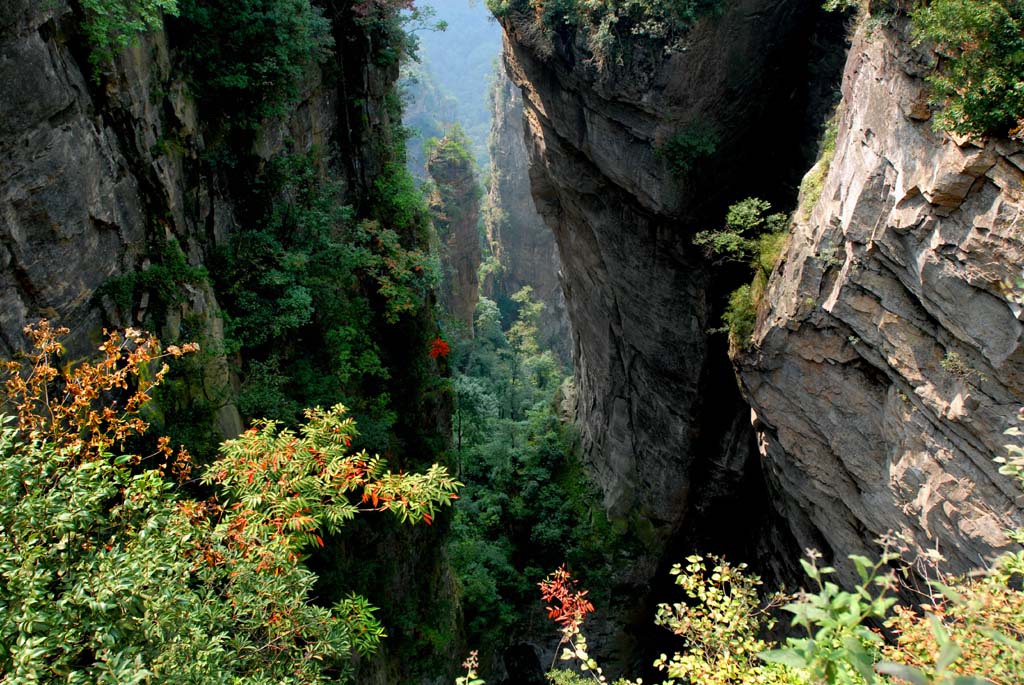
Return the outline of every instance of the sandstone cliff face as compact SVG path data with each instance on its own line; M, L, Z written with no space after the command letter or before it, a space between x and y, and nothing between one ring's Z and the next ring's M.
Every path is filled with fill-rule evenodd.
M799 155L791 142L801 122L806 73L791 63L805 64L813 5L769 0L742 0L717 17L700 20L687 37L685 48L665 54L664 45L641 40L628 44L629 59L599 69L590 61L583 37L538 33L530 14L505 17L507 71L523 93L532 190L539 211L554 232L558 245L568 317L572 324L577 393L576 411L584 446L610 512L618 517L633 516L653 524L653 540L663 542L680 526L691 500L696 463L702 471L712 459L733 475L742 470L746 433L732 440L739 453L724 444L741 405L732 387L725 364L722 353L710 353L706 330L717 323L710 313L722 285L712 283L708 266L689 242L695 225L721 217L728 201L749 194L753 180L784 177ZM720 133L715 154L701 161L696 171L680 178L661 150L679 133L706 124ZM717 486L695 486L703 498Z
M502 72L497 78L491 93L492 124L488 145L492 162L491 183L487 199L486 227L491 248L500 265L491 290L493 296L508 298L525 286L532 286L534 297L545 305L540 321L539 331L541 344L554 350L564 362L570 361L570 335L564 297L559 279L560 264L554 236L537 211L530 191L528 158L524 139L522 98L518 88Z
M72 330L66 343L75 358L91 353L102 326L121 327L141 324L150 312L148 294L124 307L96 291L114 277L151 268L153 245L177 240L191 265L203 265L238 225L239 209L225 179L208 161L201 106L190 91L165 31L150 32L118 56L99 81L91 78L77 17L68 2L37 3L7 0L0 15L0 160L0 356L24 347L23 325L44 316ZM355 52L340 60L339 79L327 82L320 70L310 70L290 115L267 123L255 138L252 152L259 161L286 152L339 145L344 179L354 200L366 195L387 159L375 151L390 144L377 139L389 135L387 98L398 68L375 66L365 46L351 39L338 49ZM208 282L183 284L185 301L168 311L158 333L165 342L201 338L208 349L224 349L223 319L216 295ZM241 421L233 402L235 379L224 356L206 355L202 387L192 389L217 408L216 424L222 436L231 436L241 431Z
M478 274L481 261L480 238L478 233L481 193L475 169L475 163L465 147L468 143L464 136L458 137L445 136L427 158L426 168L435 185L435 190L430 200L432 217L441 245L441 261L444 272L441 287L441 301L448 313L461 322L472 337L474 317L479 295Z
M920 547L938 547L954 571L967 570L1007 544L1003 529L1023 522L1020 493L1010 478L998 474L991 458L1002 453L1003 430L1012 425L1024 397L1021 304L1001 283L1017 279L1024 260L1024 149L1004 140L971 141L955 139L931 129L924 77L933 65L926 51L910 48L905 23L895 22L857 32L846 68L834 156L819 201L798 211L786 252L770 283L767 311L762 310L752 350L739 358L738 369L745 394L751 402L766 474L777 495L777 503L801 543L834 554L841 565L849 553L875 553L872 540L892 528L907 535ZM853 571L841 566L848 581Z
M185 93L184 82L172 75L168 45L163 33L153 34L120 57L104 88L87 80L83 50L69 41L74 22L67 2L37 3L15 1L4 8L0 39L0 147L0 240L3 268L0 278L0 353L6 356L24 347L23 325L45 316L71 329L67 343L73 357L91 353L102 325L132 326L145 315L145 299L133 312L122 312L95 297L97 289L112 277L148 267L147 241L177 238L192 264L202 261L205 224L217 235L232 223L231 212L209 187L194 186L197 152L201 147L195 103ZM169 314L164 339L179 340L182 314L192 313L204 337L215 345L223 341L223 326L216 298L208 285L187 286L187 303ZM235 435L242 427L237 411L224 392L231 380L226 361L222 358L206 362L202 387L194 390L217 404L217 425L223 435ZM158 143L174 139L186 143L173 149Z

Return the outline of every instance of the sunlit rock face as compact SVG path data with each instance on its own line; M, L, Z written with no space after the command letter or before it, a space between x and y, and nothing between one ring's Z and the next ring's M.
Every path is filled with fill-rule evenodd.
M898 22L857 32L846 69L835 152L818 201L804 196L788 247L772 279L752 349L738 359L744 393L752 404L765 471L779 496L776 503L802 543L825 548L842 562L847 554L876 552L872 540L892 529L908 536L920 547L937 547L956 572L975 567L1008 543L1003 530L1022 522L1019 489L995 465L1024 398L1020 294L1004 287L1018 278L1024 261L1024 149L1006 140L968 141L933 131L924 77L933 65L927 52L910 48L905 24Z
M564 297L559 280L560 264L554 236L536 209L530 190L529 161L524 140L522 97L518 88L501 72L491 91L492 125L488 143L491 160L491 175L485 223L491 248L500 266L484 287L491 297L508 298L525 286L533 287L533 297L544 304L539 327L540 341L567 363L571 360L569 326Z
M480 240L477 227L480 216L481 193L474 162L457 141L447 138L442 139L432 154L427 158L426 168L435 185L435 189L430 199L431 215L441 246L441 262L444 273L441 285L441 302L450 315L462 323L471 336L478 295L478 272L481 261Z
M953 571L975 566L1007 544L1003 529L1021 523L1018 488L992 464L1024 399L1019 296L1004 289L1020 272L1024 151L1010 140L966 141L933 131L924 77L934 65L926 53L913 48L903 20L869 21L855 36L844 75L834 160L823 177L820 199L804 196L786 252L771 281L751 350L737 355L735 369L752 412L757 444L754 461L740 458L746 443L726 428L734 415L725 389L736 377L713 363L720 344L705 332L718 324L713 305L741 280L711 269L690 244L693 227L720 224L725 205L746 195L770 196L811 130L783 97L795 93L799 39L806 29L798 5L750 1L696 25L682 52L638 51L598 70L578 35L538 32L524 15L506 18L506 67L523 91L534 200L557 238L576 360L576 415L592 467L612 514L645 516L664 540L675 527L710 525L702 498L727 495L744 469L757 474L778 515L776 560L801 547L815 547L836 558L842 580L853 580L850 553L877 553L876 538L892 529L919 547L937 546ZM657 151L676 133L699 121L713 121L722 136L714 153L681 178Z
M677 50L667 51L664 42L637 38L624 47L626 58L596 66L581 35L539 31L530 14L504 17L507 72L522 90L533 199L557 239L566 305L573 333L576 392L575 412L591 468L603 492L606 507L614 516L640 518L652 526L652 552L679 530L689 507L732 486L725 484L745 468L746 435L724 447L736 416L744 412L720 345L709 342L708 329L718 325L713 309L736 275L716 280L705 257L690 244L694 229L722 218L727 204L754 191L764 178L774 187L803 164L798 144L806 103L808 38L814 18L814 3L745 0L697 23ZM672 155L673 141L696 131L712 129L717 139L714 153L694 162L688 173ZM712 463L722 466L723 477L714 482L695 475L716 470Z

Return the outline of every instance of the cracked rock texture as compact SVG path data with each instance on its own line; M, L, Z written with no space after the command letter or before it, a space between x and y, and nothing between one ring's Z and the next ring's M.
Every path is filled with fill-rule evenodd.
M732 379L710 378L708 328L717 323L709 314L723 287L712 282L708 263L691 244L692 230L708 221L719 221L729 201L745 195L755 179L781 176L780 168L806 164L788 138L799 135L810 30L815 16L815 4L762 0L740 0L719 16L700 19L677 49L669 51L657 40L638 39L623 47L630 58L598 68L590 58L583 35L538 30L531 13L504 16L506 70L522 91L532 193L539 212L554 233L558 248L567 311L572 328L577 420L592 473L603 492L606 509L615 517L633 517L653 527L652 553L679 529L691 500L694 463L718 456L719 440L739 410ZM720 133L716 151L691 174L679 176L661 149L677 134L710 123ZM762 128L775 126L780 134L765 138Z
M239 211L225 177L210 166L202 112L179 70L165 31L148 32L104 69L103 79L92 79L76 17L67 1L0 0L0 199L0 357L26 347L23 326L44 316L71 330L65 342L73 358L92 354L102 327L140 325L148 315L148 295L124 308L96 291L113 277L151 268L150 247L176 239L191 265L203 265L239 224ZM252 155L263 161L284 153L338 146L346 191L356 198L365 197L387 160L377 152L389 144L387 100L397 69L372 65L368 47L354 37L345 42L336 81L325 80L323 70L309 69L298 100L286 118L266 121L253 142ZM170 310L157 333L165 343L199 337L207 349L224 349L223 317L213 289L206 283L184 284L185 303ZM234 402L237 381L224 355L205 355L202 387L191 389L216 408L216 428L225 438L238 434L243 426Z
M218 202L207 187L194 187L197 130L195 103L186 95L184 83L171 75L171 62L165 35L157 31L119 57L103 88L87 80L83 53L72 41L74 29L70 7L64 2L34 3L13 0L0 13L0 159L0 355L7 356L26 346L22 328L44 316L71 330L65 344L75 358L92 353L102 326L132 326L145 316L145 298L133 312L119 312L115 306L96 297L96 290L110 278L148 268L147 241L157 235L178 240L192 264L201 262L205 219L216 233L232 222L230 212L215 212ZM170 312L161 336L167 343L179 340L182 317L190 313L210 345L223 342L223 323L214 293L206 284L187 287L187 302L177 311ZM215 405L217 429L225 436L241 431L241 421L227 391L233 380L223 357L204 362L203 386L193 389ZM172 139L186 143L172 151L158 142Z
M834 155L817 202L805 192L785 254L770 282L767 307L762 307L752 350L739 356L737 366L744 393L751 403L767 477L776 495L775 502L801 544L834 555L847 582L855 577L845 555L878 553L872 540L894 528L922 548L937 547L955 572L975 567L1007 545L1004 529L1024 523L1019 488L992 463L1009 439L1004 435L1024 401L1024 362L1020 301L1003 283L1017 280L1024 260L1024 150L1006 140L964 141L933 131L924 78L933 65L927 52L910 48L905 25L898 23L856 33L845 72Z

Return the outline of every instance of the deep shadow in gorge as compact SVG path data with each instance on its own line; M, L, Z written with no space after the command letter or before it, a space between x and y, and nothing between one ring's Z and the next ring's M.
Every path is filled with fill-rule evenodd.
M630 645L602 663L639 675L659 652L670 651L670 634L652 625L655 603L677 597L667 571L689 553L710 552L748 563L771 585L800 578L793 566L801 551L774 510L750 426L750 408L740 397L724 334L713 334L731 291L751 278L747 265L715 265L690 242L695 231L722 225L727 206L748 196L770 200L775 212L793 209L800 179L813 162L822 126L835 104L846 51L846 16L825 12L815 3L778 3L752 0L696 25L687 54L658 59L658 47L633 46L640 52L602 72L587 64L582 40L570 32L556 32L548 49L526 25L531 18L515 14L501 19L506 32L506 68L523 91L533 197L559 243L566 299L573 330L577 388L576 419L582 430L586 461L604 493L605 505L614 519L643 519L652 531L649 558L636 560L617 592L622 595L610 611L626 624ZM717 151L684 177L674 176L655 150L674 134L702 117L711 118L722 136Z

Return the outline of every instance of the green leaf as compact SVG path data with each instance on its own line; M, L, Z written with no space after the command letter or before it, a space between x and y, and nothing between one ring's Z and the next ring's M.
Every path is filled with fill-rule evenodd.
M759 652L758 651L757 656L766 662L779 664L796 668L805 668L809 666L809 661L804 655L793 649L784 648Z
M877 672L883 675L888 675L897 678L913 685L928 685L928 678L918 670L912 667L906 665L889 662L881 662L874 668Z
M848 653L850 662L857 671L864 679L868 685L874 684L875 680L873 666L873 659L866 651L858 638L851 636L845 636L842 641Z
M956 644L951 641L947 641L941 649L936 662L936 669L940 672L944 672L960 657L962 650Z

